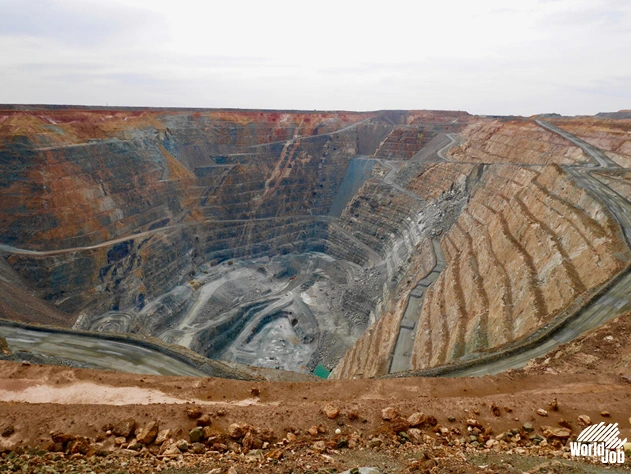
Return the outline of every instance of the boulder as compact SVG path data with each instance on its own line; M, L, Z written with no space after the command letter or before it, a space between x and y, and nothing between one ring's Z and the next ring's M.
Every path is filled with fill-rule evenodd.
M340 412L338 408L330 404L328 404L323 407L323 411L326 416L330 419L334 419L338 416Z
M189 438L191 442L191 443L195 443L199 442L203 440L203 428L201 427L196 427L189 432Z
M411 428L407 431L408 437L408 438L412 443L417 444L421 444L423 441L422 431L419 429L415 428Z
M326 451L327 447L325 442L323 441L316 441L312 446L313 450L320 453Z
M51 434L51 437L53 441L53 442L58 443L65 444L76 439L76 436L69 434L61 432L55 432Z
M159 425L157 421L151 421L142 428L136 435L136 441L144 445L148 445L153 442L156 438L158 434L159 429Z
M195 442L190 446L190 450L195 454L202 454L204 453L206 449L205 445L201 443Z
M64 447L62 443L58 443L52 442L46 446L46 450L50 452L62 452L64 451Z
M467 419L466 422L467 426L482 429L482 425L478 420L471 418L472 419Z
M166 429L159 431L156 437L155 442L156 445L161 445L167 440L171 438L172 433L170 429Z
M426 420L426 418L424 414L419 412L415 412L406 419L411 427L416 427L422 425Z
M229 425L228 432L229 436L234 439L239 439L245 436L250 427L244 423L233 423Z
M166 457L175 457L180 455L182 451L181 451L177 445L178 444L170 444L166 446L166 447L162 452L161 450L161 454Z
M252 431L248 431L248 432L244 437L242 441L242 445L246 450L261 449L264 442L256 435Z
M571 435L571 431L566 428L558 428L550 426L542 426L542 431L543 435L547 438L568 439Z
M398 434L399 433L407 431L410 427L408 420L400 416L398 416L392 420L390 425L394 432Z
M210 426L212 423L212 419L210 415L206 414L198 418L196 422L197 426L202 427L206 426Z
M74 454L80 454L84 455L88 453L90 449L89 443L83 438L78 438L68 443L67 449L71 455Z
M186 413L188 417L194 419L198 418L202 416L202 411L200 407L194 406L186 409Z
M137 442L132 442L128 445L127 449L133 451L141 451L144 446L143 444L136 441Z
M591 418L587 415L582 415L578 416L578 423L583 426L587 426L591 425Z
M228 446L225 444L217 442L216 442L212 444L211 449L214 451L220 452L222 453L228 450Z
M126 438L130 436L136 425L136 421L132 418L127 419L123 420L118 423L114 426L113 433L117 436Z
M267 442L273 442L276 438L275 434L274 433L271 429L267 428L257 430L258 434L262 441Z
M381 416L383 420L388 421L394 420L398 415L398 412L392 407L385 407L381 412Z
M379 447L383 444L383 440L382 439L378 437L373 437L375 438L370 439L368 443L370 447L375 448Z

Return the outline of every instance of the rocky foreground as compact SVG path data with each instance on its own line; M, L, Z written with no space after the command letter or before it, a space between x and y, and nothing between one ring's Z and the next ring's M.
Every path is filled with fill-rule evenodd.
M622 437L631 437L631 387L625 378L605 375L586 375L579 380L573 376L526 375L523 371L477 379L434 379L360 380L340 382L268 383L202 378L144 376L5 362L0 363L0 472L191 472L198 473L301 472L338 472L372 466L379 472L599 472L606 468L599 460L571 459L569 444L585 426L603 421L620 423ZM614 469L631 469L629 462Z

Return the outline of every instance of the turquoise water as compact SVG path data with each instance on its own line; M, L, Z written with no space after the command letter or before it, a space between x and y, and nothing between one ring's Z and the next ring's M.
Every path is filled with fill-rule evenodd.
M330 373L330 370L329 370L324 366L322 364L318 364L315 369L314 368L313 374L321 378L326 379L327 379Z

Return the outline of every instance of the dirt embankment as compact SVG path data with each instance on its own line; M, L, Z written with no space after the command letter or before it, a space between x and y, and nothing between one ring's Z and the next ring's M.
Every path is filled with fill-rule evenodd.
M571 342L560 346L543 357L531 361L524 369L527 374L549 374L553 375L562 374L592 375L609 373L625 377L631 381L631 348L628 343L631 338L631 311L617 317L598 328L580 336Z
M291 383L248 382L206 378L146 376L1 362L0 371L0 445L0 467L17 462L16 454L32 448L56 451L68 450L66 455L41 453L40 463L64 463L102 469L129 466L130 472L195 464L206 469L186 472L227 472L231 466L239 472L316 472L321 468L334 468L337 472L362 465L378 467L383 472L411 472L437 466L453 469L445 472L499 472L476 467L472 456L536 457L543 464L545 456L561 460L569 457L566 433L557 430L569 425L568 437L574 437L583 429L578 416L588 416L593 424L602 421L620 423L622 436L631 438L631 426L628 420L631 403L631 385L624 379L607 374L567 375L526 375L523 371L476 379L402 379ZM118 424L132 417L136 429L122 435L111 434ZM143 430L155 420L159 429L147 443ZM157 446L154 437L164 429L167 440ZM547 410L546 416L537 415L537 409ZM198 435L191 431L201 424ZM389 415L388 406L397 412ZM31 462L26 455L21 462Z

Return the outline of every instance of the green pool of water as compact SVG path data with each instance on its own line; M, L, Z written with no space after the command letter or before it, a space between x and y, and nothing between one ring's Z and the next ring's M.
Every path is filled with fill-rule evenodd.
M329 370L324 366L322 364L318 364L315 369L314 368L313 374L321 378L326 379L327 379L330 373L330 370Z

